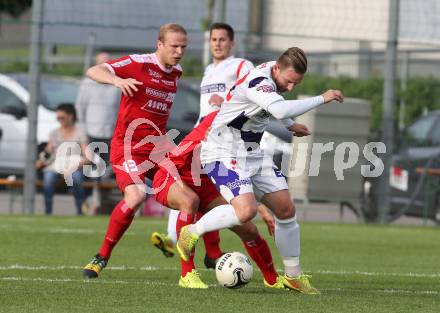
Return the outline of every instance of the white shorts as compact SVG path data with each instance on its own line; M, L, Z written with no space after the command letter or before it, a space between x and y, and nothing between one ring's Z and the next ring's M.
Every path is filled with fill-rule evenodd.
M261 159L246 162L246 166L241 166L235 158L228 161L217 161L210 163L204 165L204 171L214 184L224 198L229 202L239 195L247 193L254 193L257 199L261 199L265 194L288 189L286 178L278 168L272 162L262 165Z

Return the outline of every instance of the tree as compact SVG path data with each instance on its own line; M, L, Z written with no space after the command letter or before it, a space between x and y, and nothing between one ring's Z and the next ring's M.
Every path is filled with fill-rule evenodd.
M10 15L14 18L17 18L29 8L30 8L32 4L32 0L1 0L0 3L0 12L4 12Z

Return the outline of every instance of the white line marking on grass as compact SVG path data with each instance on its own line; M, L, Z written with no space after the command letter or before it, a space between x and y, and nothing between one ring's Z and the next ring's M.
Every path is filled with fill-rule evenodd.
M0 270L27 270L31 271L50 270L79 270L84 268L80 266L63 266L65 265L57 266L31 266L27 265L13 264L14 265L0 266ZM151 266L142 267L118 266L110 266L105 268L108 270L135 270L148 271L167 270L167 268L162 268ZM177 268L168 268L168 270L173 270L171 269L181 270Z
M316 271L312 271L312 273L314 273L324 275L349 275L372 276L387 276L406 277L410 277L431 278L440 278L440 273L414 273L410 272L406 273L381 272L377 272L355 271L340 271L322 270L318 270Z
M440 292L435 290L415 290L393 289L353 289L333 288L324 288L319 290L323 291L327 291L348 292L353 292L372 293L394 294L414 294L433 295L440 295Z
M27 270L31 271L48 270L57 270L74 269L78 269L81 267L75 266L32 266L16 264L12 264L14 265L0 266L0 270Z
M427 278L440 278L440 273L414 273L410 272L406 273L380 272L352 271L342 271L320 270L310 271L311 274L326 275L342 275L375 276L385 276L404 277ZM70 266L66 265L54 266L38 266L15 264L7 265L0 266L0 270L6 271L9 270L27 270L31 271L46 270L79 270L84 268L81 266ZM113 270L120 271L127 270L150 271L158 271L162 270L169 271L180 271L180 268L176 267L143 266L142 267L126 266L108 266L105 270ZM211 271L210 269L200 268L199 271ZM282 269L277 269L278 272L282 272Z
M78 234L90 234L101 233L103 232L94 231L89 229L69 228L53 228L48 230L51 233L66 233L71 234L69 233Z

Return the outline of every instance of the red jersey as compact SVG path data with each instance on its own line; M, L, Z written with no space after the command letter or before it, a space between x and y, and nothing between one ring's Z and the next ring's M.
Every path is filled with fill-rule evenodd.
M199 178L201 167L199 153L200 155L201 141L205 139L208 131L214 119L218 113L218 110L205 116L198 126L192 130L170 154L169 158L175 166L181 176L189 178L191 176L195 176L192 178ZM198 185L196 180L194 183ZM193 173L194 170L197 171Z
M120 106L117 120L112 140L112 156L115 157L124 152L124 138L127 134L128 138L127 145L130 145L130 149L132 153L148 153L152 151L155 145L151 142L142 143L139 147L134 147L138 144L147 136L158 136L165 135L166 131L166 125L176 92L178 80L182 73L181 65L176 65L169 69L165 68L158 60L156 54L152 54L132 55L119 58L105 63L108 69L120 78L133 78L143 83L142 85L136 85L138 91L134 92L132 97L121 95Z

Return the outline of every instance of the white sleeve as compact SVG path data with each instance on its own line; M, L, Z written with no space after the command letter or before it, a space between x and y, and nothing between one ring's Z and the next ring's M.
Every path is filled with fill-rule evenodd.
M285 118L287 119L281 119L280 122L287 128L288 128L294 124L296 122L290 118Z
M313 109L324 103L324 99L323 96L317 96L311 98L299 100L280 100L275 102L271 102L267 107L267 111L273 115L276 119L280 119L291 118L304 114L304 113Z
M276 87L274 82L269 80L267 77L260 76L262 77L257 77L253 79L248 82L244 82L248 85L243 87L246 93L246 97L251 101L258 105L260 107L267 111L270 105L275 102L283 101L284 99L280 94L276 92Z

